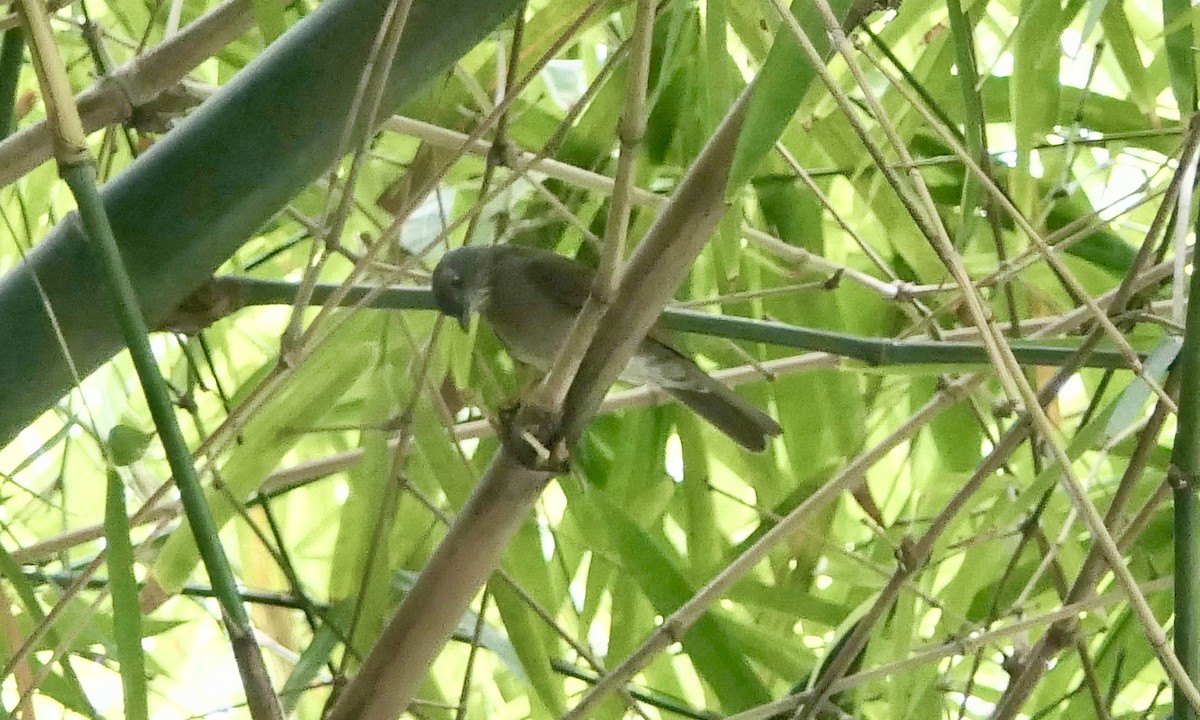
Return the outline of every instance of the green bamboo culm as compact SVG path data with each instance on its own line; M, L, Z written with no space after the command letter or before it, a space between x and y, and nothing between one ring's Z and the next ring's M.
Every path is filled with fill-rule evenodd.
M867 338L775 322L668 308L663 314L663 324L673 330L824 352L861 361L871 366L989 364L986 349L979 344L971 342L900 340L888 338ZM1021 364L1057 366L1070 362L1078 349L1078 343L1062 347L1046 344L1020 344L1013 342L1011 350ZM1085 366L1118 369L1127 368L1127 360L1117 351L1095 351L1086 359Z
M15 125L15 109L19 86L19 79L25 48L25 32L19 25L9 29L3 33L3 39L0 43L0 139L6 138L12 131Z
M1175 578L1174 585L1174 645L1176 654L1193 683L1200 683L1200 568L1200 533L1197 528L1200 518L1197 489L1200 484L1200 399L1200 301L1200 273L1192 272L1184 338L1176 370L1182 373L1177 428L1171 459L1170 473L1173 483ZM1188 702L1179 701L1184 695L1176 687L1174 695L1174 719L1179 720L1196 720L1197 714Z
M987 351L978 343L962 341L930 341L857 336L763 320L669 308L662 315L663 326L675 331L829 353L877 367L909 365L988 365ZM297 283L288 281L230 275L214 278L211 283L215 293L225 298L231 309L262 305L292 305L297 295ZM341 302L349 307L363 302L365 307L394 310L436 310L430 288L415 286L395 286L382 288L360 285L351 288ZM1012 352L1022 365L1060 366L1071 361L1080 348L1078 341L1061 344L1013 341ZM1082 366L1118 370L1127 368L1127 360L1119 351L1099 349L1089 353ZM310 303L319 306L341 289L338 283L317 283L312 290Z
M989 160L984 141L986 125L980 94L975 88L978 82L972 26L961 5L960 0L947 0L946 7L954 45L958 83L963 103L964 125L963 140L972 157L985 168ZM981 218L982 188L978 180L967 173L963 182L961 206L961 224L958 231L956 243L961 249L969 243Z
M166 316L288 202L335 163L346 123L350 121L358 74L365 68L386 4L373 0L328 0L305 16L218 92L122 172L106 182L102 192L109 217L146 317L154 324ZM0 405L0 445L6 442L74 386L75 376L63 356L62 337L80 374L88 375L122 348L122 336L112 319L93 312L103 295L76 223L64 222L38 242L22 263L0 276L0 327L17 353L0 353L0 387L21 387ZM481 40L515 8L518 0L414 0L387 82L380 118L393 112ZM355 117L356 142L373 129L378 118ZM54 308L52 323L43 303Z
M148 336L148 331L133 286L125 269L96 184L96 168L91 162L61 166L61 174L75 197L83 230L107 288L111 307L127 345L178 489L182 505L200 554L225 616L252 715L255 719L282 718L282 713L262 667L261 656L256 659L248 655L258 653L248 616L237 592L236 582L205 499L190 452L179 427L167 386L158 370Z

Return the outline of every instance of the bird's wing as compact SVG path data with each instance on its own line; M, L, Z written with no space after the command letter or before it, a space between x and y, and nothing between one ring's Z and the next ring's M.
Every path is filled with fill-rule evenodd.
M572 259L545 251L515 245L510 247L523 257L522 270L534 285L544 289L550 297L575 311L580 310L586 302L594 281L595 271L590 267ZM677 342L673 334L664 327L660 321L656 321L648 333L649 338L676 353Z
M576 261L553 253L524 248L519 248L527 257L527 261L522 264L522 269L531 284L544 290L547 295L556 301L576 311L583 307L591 290L595 274L593 269Z

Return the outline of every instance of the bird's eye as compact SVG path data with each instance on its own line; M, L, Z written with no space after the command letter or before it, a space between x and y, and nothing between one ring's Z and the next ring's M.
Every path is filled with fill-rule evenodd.
M456 274L451 276L450 281L451 286L458 288L463 285L462 277Z

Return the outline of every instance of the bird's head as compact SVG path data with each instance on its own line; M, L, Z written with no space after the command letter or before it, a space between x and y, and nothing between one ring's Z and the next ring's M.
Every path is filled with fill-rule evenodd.
M462 247L447 252L434 269L431 280L431 284L436 306L440 312L456 320L465 331L468 327L470 311L478 308L486 287L484 275L485 257L490 248L474 247Z

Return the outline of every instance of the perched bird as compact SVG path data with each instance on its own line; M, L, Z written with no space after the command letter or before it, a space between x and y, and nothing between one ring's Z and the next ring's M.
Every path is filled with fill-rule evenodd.
M591 291L595 270L575 261L546 250L510 245L460 247L445 254L432 274L432 289L438 309L467 329L471 311L477 311L515 359L544 371L548 370ZM768 438L782 432L777 422L703 371L690 359L669 345L665 331L653 328L619 377L625 383L658 385L746 449L758 452L766 449Z

